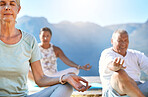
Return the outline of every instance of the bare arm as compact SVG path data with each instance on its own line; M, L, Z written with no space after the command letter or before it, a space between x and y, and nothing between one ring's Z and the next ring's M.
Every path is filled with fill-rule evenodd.
M36 61L32 63L31 64L32 73L35 81L37 85L41 87L50 86L56 84L60 83L59 82L59 78L57 77L58 78L54 77L56 78L45 76L47 75L43 75L45 74L43 73L40 61L38 61L40 60Z
M83 66L78 65L69 59L59 47L55 47L54 45L54 49L56 53L57 57L58 57L67 65L71 67L74 67L80 69L86 70L90 70L91 67L93 67L89 65L91 64L87 64Z
M44 74L41 67L40 61L38 59L38 61L31 63L32 75L33 73L34 79L35 81L38 86L43 87L50 86L61 83L59 81L59 77L49 77L45 75ZM76 90L80 91L84 91L88 89L89 88L91 87L89 85L88 87L88 82L80 77L74 74L67 74L63 76L61 80L65 82L67 82L73 86ZM83 81L85 83L87 84L85 85L84 85L80 82Z
M34 81L34 78L31 70L29 70L28 77L30 80Z

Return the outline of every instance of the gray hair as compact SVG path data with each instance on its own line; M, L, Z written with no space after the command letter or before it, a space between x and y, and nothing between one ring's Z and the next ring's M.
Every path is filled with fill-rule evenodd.
M20 6L20 0L16 0L17 5Z
M117 30L113 32L112 37L113 40L115 36L117 34L127 34L128 35L127 31L122 29L117 29Z

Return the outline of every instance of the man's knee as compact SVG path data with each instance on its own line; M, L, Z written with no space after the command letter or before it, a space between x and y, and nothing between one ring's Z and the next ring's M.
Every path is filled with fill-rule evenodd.
M112 77L111 75L111 80L115 80L118 81L116 80L125 81L129 80L129 78L127 74L124 70L123 71L122 69L118 71L113 73Z
M125 71L121 69L121 70L118 71L113 73L113 75L111 77L111 86L117 91L119 92L117 93L124 94L127 89L126 90L127 86L127 83L130 82L130 79Z

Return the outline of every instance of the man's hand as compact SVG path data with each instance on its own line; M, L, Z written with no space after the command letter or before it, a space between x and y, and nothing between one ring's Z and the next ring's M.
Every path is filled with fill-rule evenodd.
M67 74L63 76L63 80L61 81L67 82L73 86L76 90L80 92L80 91L83 92L90 88L92 86L89 86L87 81L84 79L74 74ZM83 81L83 85L82 83Z
M121 69L123 69L127 68L123 66L124 60L119 57L115 58L111 64L113 66L109 66L110 69L114 71L117 71Z
M87 71L91 69L92 66L89 64L87 64L83 66L80 66L80 69L87 70Z

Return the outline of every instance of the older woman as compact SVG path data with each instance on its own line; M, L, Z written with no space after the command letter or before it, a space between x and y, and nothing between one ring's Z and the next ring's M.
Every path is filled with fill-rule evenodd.
M46 76L43 72L41 67L40 60L41 59L40 52L38 45L34 37L27 33L23 32L15 27L16 18L21 8L20 4L20 0L0 0L0 96L6 97L15 96L20 97L24 96L39 97L68 97L71 95L72 91L71 84L76 90L80 91L84 91L88 89L89 88L88 83L88 82L72 73L66 74L59 77L54 77L56 78ZM36 82L38 86L44 87L51 86L37 93L31 95L27 95L27 84L26 86L27 81L27 77L29 69L29 64L31 67L32 71L35 81ZM86 82L86 86L80 83L80 81ZM65 85L60 85L63 84Z

